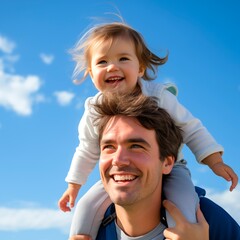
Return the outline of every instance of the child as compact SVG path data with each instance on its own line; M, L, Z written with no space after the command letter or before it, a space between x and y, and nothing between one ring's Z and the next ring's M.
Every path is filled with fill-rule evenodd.
M167 61L167 57L161 58L156 55L149 50L140 34L129 26L123 23L112 23L95 26L86 33L77 45L73 53L76 63L75 73L78 74L84 70L84 78L90 75L95 86L100 92L111 91L125 92L129 91L133 91L138 87L146 96L154 96L158 98L159 107L166 109L178 126L182 129L184 141L195 155L198 162L208 165L216 175L221 176L228 181L232 181L230 188L231 192L236 186L238 181L238 177L230 167L223 163L222 157L223 149L214 139L198 119L194 118L189 111L180 104L175 96L169 90L177 91L174 85L168 85L150 82L154 77L158 66L162 65ZM70 211L73 207L79 190L86 181L89 174L97 162L99 157L98 134L96 127L93 124L94 114L90 104L96 101L97 95L87 99L85 105L85 111L79 125L79 137L80 143L75 152L69 172L66 178L69 186L59 201L59 207L64 211ZM179 154L172 172L165 180L163 189L165 197L175 203L185 216L189 222L196 222L196 211L198 204L198 200L190 174L180 148ZM94 240L105 211L109 205L110 201L100 181L92 187L84 197L79 200L74 216L70 235L83 234L91 235ZM174 221L167 212L167 221L169 227L174 226ZM152 72L153 76L149 73Z

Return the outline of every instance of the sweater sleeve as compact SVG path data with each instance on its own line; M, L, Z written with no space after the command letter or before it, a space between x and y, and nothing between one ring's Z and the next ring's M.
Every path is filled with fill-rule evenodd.
M173 94L166 90L163 90L161 96L159 99L159 105L168 111L168 112L174 120L177 125L183 130L183 141L190 149L195 156L197 161L200 163L203 159L210 155L214 153L219 152L223 153L224 150L222 146L217 143L216 141L199 119L195 118L184 106L179 103L177 99Z
M94 101L94 98L88 98L85 103L85 110L78 127L79 137L79 144L76 149L72 159L71 165L69 171L65 180L68 182L79 184L83 185L86 182L89 175L95 166L99 158L100 153L99 149L98 136L97 128L94 126L93 121L94 117L90 105L91 101Z

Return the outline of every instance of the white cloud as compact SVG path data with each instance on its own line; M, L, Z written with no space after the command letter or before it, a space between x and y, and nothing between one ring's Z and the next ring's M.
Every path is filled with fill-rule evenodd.
M4 71L0 69L0 106L3 106L4 108L12 110L21 115L27 116L31 114L32 110L33 104L44 100L44 97L38 93L41 85L41 81L39 77L34 75L30 75L25 77L23 76L5 73Z
M207 197L209 198L225 209L238 223L239 225L240 223L240 200L239 202L240 196L240 187L238 187L231 192L228 190L222 192L218 192L208 189L207 192Z
M52 229L58 229L64 232L64 233L68 233L72 218L72 213L64 213L59 210L43 208L38 207L36 204L27 204L33 207L14 208L0 207L0 231L6 231L29 230ZM232 192L226 191L220 192L216 192L212 190L207 189L207 197L211 199L218 204L228 211L233 218L240 224L240 214L239 216L240 208L240 201L239 203L240 195L240 186Z
M12 52L14 49L16 45L15 44L13 41L11 41L5 37L1 36L0 37L0 50L4 52L5 53L12 53Z
M49 65L50 64L53 62L54 58L54 56L49 54L42 53L41 52L40 57L44 63Z
M7 231L28 230L51 229L59 229L65 233L69 232L69 229L72 217L72 213L64 213L59 210L39 208L25 208L19 209L0 207L0 216L2 216L0 219L0 231Z
M41 81L39 77L35 75L21 76L22 75L13 74L15 70L13 64L19 60L19 56L12 53L15 47L15 43L7 39L6 37L0 36L0 49L3 53L0 58L0 106L13 111L20 115L26 116L31 114L32 110L33 104L44 101L44 97L38 93L41 85Z
M58 91L53 94L56 96L58 102L61 106L65 106L71 103L71 102L75 95L73 93L66 91Z

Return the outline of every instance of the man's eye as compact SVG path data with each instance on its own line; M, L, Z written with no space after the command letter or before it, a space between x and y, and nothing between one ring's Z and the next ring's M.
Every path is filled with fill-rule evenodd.
M131 147L133 149L143 148L143 146L139 144L132 144Z
M103 147L102 145L102 150L110 149L114 149L114 146L112 145L104 145Z

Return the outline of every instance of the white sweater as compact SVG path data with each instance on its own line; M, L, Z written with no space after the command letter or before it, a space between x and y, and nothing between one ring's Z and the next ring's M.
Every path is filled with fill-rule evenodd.
M217 143L208 131L202 124L200 120L196 118L183 106L179 103L175 95L174 95L168 90L169 86L164 84L151 82L140 80L140 85L144 95L157 97L159 107L164 108L170 115L178 126L182 129L183 143L180 148L177 162L184 158L181 150L184 144L187 144L199 163L206 157L217 152L223 152L223 147ZM95 102L100 93L99 93L92 97L88 98L85 103L85 111L80 121L78 129L79 135L79 144L74 154L68 174L65 180L68 182L80 184L82 185L86 182L87 178L95 166L99 159L100 152L98 138L98 131L93 122L94 115L92 107L90 105ZM173 84L171 87L175 87Z

